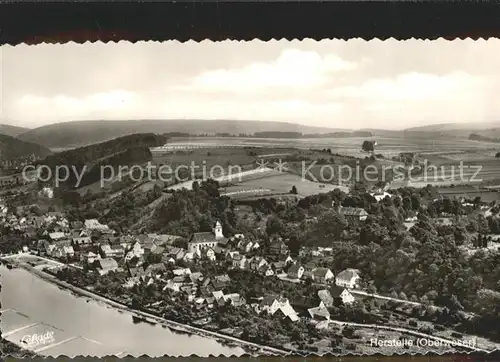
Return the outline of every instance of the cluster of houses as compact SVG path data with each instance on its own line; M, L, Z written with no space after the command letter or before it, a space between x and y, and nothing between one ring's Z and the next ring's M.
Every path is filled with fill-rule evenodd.
M182 293L187 296L187 300L202 308L226 305L251 308L257 312L265 312L271 315L279 315L295 323L300 317L300 313L295 310L296 301L291 301L279 295L265 295L256 300L248 301L238 293L224 294L231 281L227 274L205 276L200 272L192 272L186 265L195 260L224 261L229 268L247 270L265 277L275 276L288 281L298 282L309 278L312 282L326 286L318 297L322 300L318 306L307 305L305 312L311 318L328 317L328 307L332 305L335 298L339 298L344 304L352 303L355 299L348 289L357 288L359 277L358 270L348 269L335 276L330 269L316 266L313 262L301 265L290 256L286 243L280 239L275 240L263 250L259 242L254 240L247 240L243 234L237 234L229 238L224 236L221 223L217 221L211 232L202 232L194 233L186 244L178 241L181 237L175 235L159 234L117 235L112 229L95 219L88 219L83 222L70 222L60 213L50 212L42 216L31 216L19 218L13 215L4 216L4 222L11 222L23 230L33 228L38 238L32 247L38 254L62 260L75 265L89 265L101 275L114 271L128 272L123 288L131 288L139 284L154 284L174 293ZM157 254L157 263L145 263L146 257L152 254ZM328 253L327 247L315 252Z
M7 188L25 185L35 180L36 173L30 170L23 173L18 173L7 175L0 176L0 188ZM29 162L25 162L21 161L15 165L9 165L9 169L11 166L24 167ZM1 163L3 161L0 161L0 165Z
M260 247L258 243L246 241L243 235L236 235L231 238L224 237L221 225L217 221L212 232L194 233L185 249L166 244L156 249L162 251L162 262L150 265L145 269L139 268L129 269L129 277L123 287L130 288L139 283L151 284L156 283L164 291L168 290L174 293L184 293L188 300L200 308L228 305L251 308L258 313L264 312L272 316L276 315L294 322L300 319L300 313L294 309L295 302L274 294L263 296L253 301L248 301L238 293L223 293L232 281L227 274L205 276L200 272L191 272L190 268L176 266L177 261L186 258L201 258L207 260L222 260L230 261L231 268L247 270L265 276L277 276L284 279L298 281L310 277L313 282L324 285L325 289L317 294L321 301L318 306L307 305L305 310L306 316L314 319L329 318L328 307L331 307L336 299L345 304L351 304L355 300L349 289L357 288L360 277L356 269L348 269L341 272L335 277L331 270L327 268L317 267L311 262L302 267L288 255L288 249L282 240L276 240L269 248L268 256L255 255L255 251ZM134 247L140 253L139 243L135 243Z
M55 230L65 230L69 232L70 228L67 219L63 217L61 213L55 212L49 212L43 215L36 215L32 214L25 216L17 216L16 214L8 212L8 208L4 203L0 201L0 223L4 226L22 233L30 239L35 239L41 229L48 230L52 228Z

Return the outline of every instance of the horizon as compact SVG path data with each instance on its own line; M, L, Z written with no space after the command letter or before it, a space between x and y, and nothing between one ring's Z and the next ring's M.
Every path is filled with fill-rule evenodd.
M120 121L137 119L216 120L283 122L314 127L349 129L379 129L396 131L422 126L458 123L462 124L497 123L500 109L496 96L500 90L500 79L496 59L500 57L500 39L449 41L439 39L432 42L412 40L402 42L392 39L384 41L354 39L347 41L332 40L221 42L166 42L55 44L0 46L3 73L2 86L3 90L0 123L32 129L49 124L94 120Z
M318 126L303 124L297 122L279 121L272 121L254 120L248 119L244 120L222 119L161 119L149 118L151 119L138 119L134 120L126 119L101 120L95 119L86 119L57 122L48 123L40 126L28 127L20 126L16 124L0 123L0 127L4 126L8 126L24 128L28 131L48 126L59 124L77 123L84 122L133 122L162 121L166 122L173 121L181 121L218 122L216 121L225 122L252 122L277 123L290 124L299 126L323 128L330 128L326 126ZM466 121L462 122L435 123L412 127L391 129L387 128L364 127L360 128L344 128L345 131L381 130L382 131L401 132L412 128L454 125L469 126L474 130L474 126L483 126L486 130L490 127L494 128L496 126L500 127L500 123L496 124L493 122L469 122ZM340 129L340 127L331 127L331 133L332 132L342 132L335 129ZM328 133L326 130L318 133ZM280 131L278 129L274 131Z

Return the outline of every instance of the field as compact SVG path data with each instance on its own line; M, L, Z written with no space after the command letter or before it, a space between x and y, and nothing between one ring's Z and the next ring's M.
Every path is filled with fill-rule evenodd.
M480 142L457 138L444 138L437 140L429 138L378 137L364 138L349 137L341 138L280 139L262 138L241 138L235 137L221 138L197 137L188 139L174 139L168 145L167 151L155 152L155 159L170 161L195 162L200 155L206 155L207 163L217 162L223 165L236 164L249 166L259 158L266 159L281 158L285 160L302 157L311 162L322 158L330 164L341 165L350 159L364 159L371 154L361 151L361 143L367 139L378 141L375 152L385 158L377 160L377 166L397 166L401 163L392 161L392 157L396 156L403 152L410 152L418 154L419 159L437 167L443 166L444 170L438 169L436 177L432 173L426 177L414 177L410 183L400 183L393 187L400 187L404 185L422 188L428 184L442 185L483 183L500 184L500 160L494 156L499 151L500 145L496 143ZM321 165L319 164L311 168L311 173L319 180ZM330 183L339 184L338 175L331 178L327 169L322 180L332 178ZM311 151L329 149L332 154ZM481 166L480 172L476 175L477 166ZM181 152L185 154L186 159L182 160ZM203 153L198 149L206 147ZM459 171L461 165L463 170Z
M463 197L469 199L473 199L477 197L481 197L482 202L487 202L500 201L500 192L494 191L484 190L478 189L471 187L454 187L452 188L439 188L438 191L439 194L450 198L456 198Z
M180 165L189 165L193 163L202 167L195 168L194 179L199 181L208 177L216 179L221 185L221 193L234 198L250 198L271 195L284 195L290 193L292 186L297 186L297 196L302 197L323 192L327 192L336 188L334 179L331 184L310 181L302 178L300 171L294 171L294 165L301 165L304 161L307 165L319 160L324 163L342 164L347 161L356 162L350 158L335 155L319 150L283 148L278 149L269 147L253 148L215 148L217 144L213 143L214 148L199 148L182 150L177 150L170 152L154 152L154 162L159 165L167 164L173 169ZM193 173L189 172L188 176L189 180L169 185L168 188L174 190L183 188L192 189L193 180ZM286 162L286 168L290 167L290 172L282 172L275 169L280 161ZM347 187L342 187L343 191L348 191ZM263 162L266 166L258 163Z
M245 180L224 188L224 192L230 193L235 192L242 192L240 195L235 195L241 198L246 196L250 197L260 193L269 195L274 194L289 194L294 185L297 189L297 197L305 197L315 194L324 193L338 189L347 192L349 188L340 186L315 182L300 178L302 176L284 172L259 179ZM267 190L265 192L259 192L259 189ZM249 191L248 193L243 192L241 191ZM252 191L256 191L253 195Z
M457 152L479 152L494 158L494 153L500 149L500 145L495 143L471 141L467 139L452 138L435 140L431 138L371 137L366 138L358 137L282 139L264 138L251 138L229 137L222 138L210 137L193 137L189 139L175 138L167 145L172 148L177 147L181 148L198 147L211 147L218 148L222 143L232 148L243 147L251 147L275 149L267 153L285 153L287 148L310 149L318 149L329 148L334 153L356 157L365 157L367 153L361 152L361 146L364 140L372 140L377 142L376 152L388 157L396 156L401 152L434 153L432 152L451 154Z

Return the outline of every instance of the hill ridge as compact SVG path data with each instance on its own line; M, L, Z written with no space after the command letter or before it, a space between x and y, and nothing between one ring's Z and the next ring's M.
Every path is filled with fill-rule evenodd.
M31 142L24 141L19 139L18 138L3 134L0 134L0 161L10 161L22 158L30 158L31 156L35 156L35 158L42 158L47 156L52 153L49 149L41 145Z
M249 121L219 120L204 120L184 119L168 120L146 119L144 120L132 120L116 121L102 120L61 122L35 128L19 135L20 139L39 143L45 146L54 148L75 147L102 142L118 137L136 133L154 133L161 134L169 132L184 132L201 134L210 133L252 134L256 132L267 131L290 131L308 133L318 133L344 131L348 129L310 126L287 122Z

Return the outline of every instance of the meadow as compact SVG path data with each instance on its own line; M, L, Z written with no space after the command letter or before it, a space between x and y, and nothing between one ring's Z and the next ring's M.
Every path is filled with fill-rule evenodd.
M260 188L268 190L267 194L291 194L292 187L295 186L297 190L297 197L304 197L316 194L329 192L336 189L340 189L345 192L348 192L348 187L316 182L303 179L300 175L284 172L279 174L257 179L248 180L236 183L230 186L224 188L224 192L232 192L244 190L257 190ZM240 195L240 198L245 196L252 197L251 193Z

